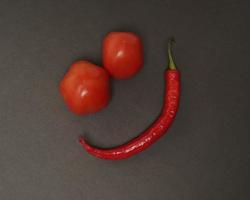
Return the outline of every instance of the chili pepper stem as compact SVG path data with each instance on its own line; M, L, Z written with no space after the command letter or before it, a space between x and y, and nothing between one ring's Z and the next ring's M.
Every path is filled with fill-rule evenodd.
M175 39L174 38L170 38L169 40L168 47L168 54L169 62L169 66L168 66L170 70L176 70L176 66L173 58L171 48L172 50L172 45L175 41Z

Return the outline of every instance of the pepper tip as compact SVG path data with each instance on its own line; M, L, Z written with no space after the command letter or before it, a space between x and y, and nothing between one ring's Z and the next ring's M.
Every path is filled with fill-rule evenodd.
M78 142L82 145L83 145L87 142L85 140L81 135L78 140Z

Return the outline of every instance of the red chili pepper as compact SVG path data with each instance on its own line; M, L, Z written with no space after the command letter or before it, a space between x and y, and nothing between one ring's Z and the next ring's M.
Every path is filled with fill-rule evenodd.
M165 72L165 94L164 103L161 114L153 124L140 135L138 137L133 139L127 143L120 146L108 149L101 149L96 147L90 146L84 138L80 138L79 142L86 150L86 151L94 156L101 158L101 159L116 160L127 158L136 154L146 149L164 135L172 123L174 119L178 109L180 93L180 72L176 69L171 52L171 44L174 40L172 38L169 43L168 50L169 64L169 68Z

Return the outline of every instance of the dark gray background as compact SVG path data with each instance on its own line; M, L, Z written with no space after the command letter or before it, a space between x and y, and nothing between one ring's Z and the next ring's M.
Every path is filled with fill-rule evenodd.
M0 7L0 200L45 200L85 200L136 199L140 200L165 199L174 200L249 199L249 175L250 91L250 39L249 34L250 4L248 0L202 1L161 0L155 1L100 1L95 0L41 1L18 1L0 0ZM82 57L101 65L101 42L106 33L115 30L134 31L142 36L145 54L145 64L143 70L133 79L126 81L113 81L113 98L109 106L99 113L83 117L77 117L68 111L58 91L58 83L72 62ZM182 74L182 94L179 112L175 121L167 135L145 152L126 160L118 161L103 161L90 156L77 144L78 135L86 133L94 144L106 147L119 144L136 136L156 118L161 109L164 83L163 73L167 64L166 50L168 37L174 35L177 42L174 51L178 66Z

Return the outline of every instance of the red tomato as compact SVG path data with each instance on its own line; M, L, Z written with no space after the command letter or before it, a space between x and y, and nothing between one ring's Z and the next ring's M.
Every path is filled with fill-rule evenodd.
M104 38L103 45L103 62L104 66L114 78L119 79L126 79L130 78L136 74L142 68L143 60L143 55L142 44L140 38L136 34L129 32L111 32Z
M60 83L60 91L66 103L72 112L79 114L85 114L92 113L96 112L105 107L108 103L110 99L110 89L109 76L105 69L101 67L95 65L87 61L78 61L73 63L68 71Z

